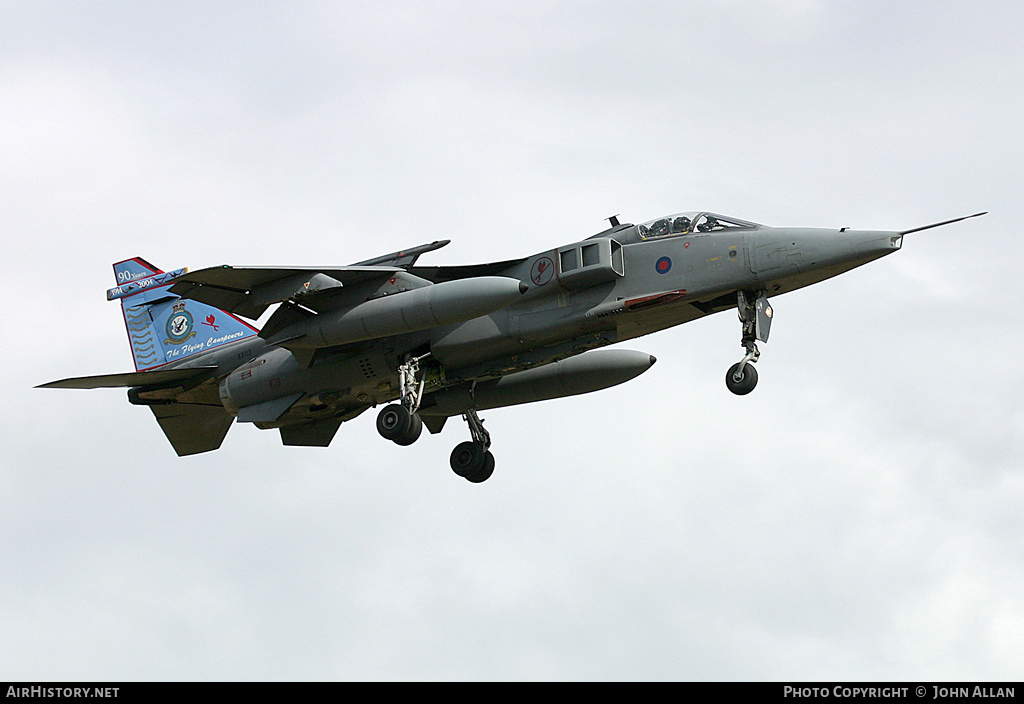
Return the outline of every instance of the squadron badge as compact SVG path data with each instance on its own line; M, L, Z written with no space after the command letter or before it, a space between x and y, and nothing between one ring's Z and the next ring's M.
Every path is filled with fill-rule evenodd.
M179 345L194 337L196 333L193 328L194 322L190 313L185 309L185 303L178 303L173 306L173 311L166 325L166 332L168 337L165 341L165 344L170 344Z

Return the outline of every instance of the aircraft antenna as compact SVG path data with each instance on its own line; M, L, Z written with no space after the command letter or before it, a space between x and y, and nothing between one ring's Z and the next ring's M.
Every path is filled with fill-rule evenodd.
M911 233L933 228L953 223L987 214L987 211L986 211L941 222L915 228L900 232L898 233L901 235L905 235Z

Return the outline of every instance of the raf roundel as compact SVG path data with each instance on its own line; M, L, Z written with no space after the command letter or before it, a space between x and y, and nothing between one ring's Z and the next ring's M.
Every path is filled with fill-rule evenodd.
M658 259L655 266L657 273L662 274L666 274L670 270L672 266L672 260L668 257L663 257Z

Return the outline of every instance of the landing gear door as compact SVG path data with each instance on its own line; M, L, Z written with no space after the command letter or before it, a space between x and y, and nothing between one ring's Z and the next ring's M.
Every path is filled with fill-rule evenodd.
M756 335L757 339L763 342L767 342L769 336L770 328L773 316L773 311L766 296L761 296L755 301L756 317Z

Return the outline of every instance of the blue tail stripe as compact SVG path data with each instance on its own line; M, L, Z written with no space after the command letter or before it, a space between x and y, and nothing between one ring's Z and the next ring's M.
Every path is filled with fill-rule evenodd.
M108 291L108 299L120 299L130 345L137 371L146 371L168 363L177 362L205 351L257 335L257 329L233 315L216 307L189 299L183 299L168 291L173 279L185 272L185 269L164 273L139 257L113 265L118 277L143 274L137 277L124 279L131 282Z

